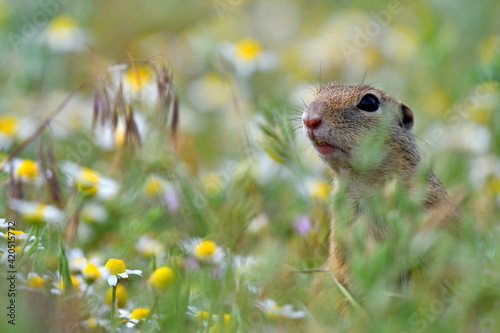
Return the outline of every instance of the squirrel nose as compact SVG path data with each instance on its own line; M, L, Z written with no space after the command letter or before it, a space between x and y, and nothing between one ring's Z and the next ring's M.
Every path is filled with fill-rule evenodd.
M303 120L303 124L309 129L315 129L320 125L322 121L320 117L319 116L315 116L305 115L302 120Z

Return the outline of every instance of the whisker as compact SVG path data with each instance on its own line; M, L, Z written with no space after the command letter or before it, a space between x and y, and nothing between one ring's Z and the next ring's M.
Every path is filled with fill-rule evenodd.
M304 132L302 131L298 131L300 132L294 132L295 135L292 140L293 140L294 143L298 142L297 141L300 136L304 135Z
M310 87L305 87L304 90L308 91L314 96L316 95L318 91L316 87L314 88L316 89L314 89Z
M315 90L313 90L314 94L316 94L319 90L317 86L314 82L309 79L305 79L314 86Z
M307 109L307 105L302 97L302 96L299 95L299 97L301 100L305 108L306 107Z
M319 77L319 90L316 91L317 94L321 89L322 87L322 58L320 61Z
M364 74L363 78L360 84L361 85L363 85L364 82L367 74L367 69L365 66Z
M374 86L378 84L384 82L381 80L375 80L377 81L372 81L372 82L367 84L367 85L372 86Z
M429 143L420 137L416 135L414 135L414 137L424 143L427 147L428 148L431 150L435 150L436 148L435 146Z
M284 99L280 99L286 106L288 109L294 113L298 114L302 114L303 111L302 108L297 105L294 104ZM300 99L300 94L299 97Z
M288 112L288 114L297 115L303 114L301 113L304 111L297 109L290 109L291 112Z

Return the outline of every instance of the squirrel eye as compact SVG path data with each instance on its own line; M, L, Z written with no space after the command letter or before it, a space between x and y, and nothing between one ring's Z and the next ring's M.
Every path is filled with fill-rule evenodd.
M380 102L377 98L377 97L371 94L366 94L361 100L357 106L360 109L364 111L373 112L378 110Z

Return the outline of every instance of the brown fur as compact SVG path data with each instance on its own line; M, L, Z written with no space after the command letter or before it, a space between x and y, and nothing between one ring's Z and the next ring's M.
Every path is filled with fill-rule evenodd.
M340 204L350 206L352 211L347 221L339 220L334 211L331 225L329 257L325 266L347 289L353 289L350 273L349 260L349 248L344 229L339 225L348 226L347 230L356 224L362 215L366 213L366 202L390 181L397 180L410 192L414 191L417 176L421 162L421 157L412 132L413 114L410 108L390 95L370 86L362 85L353 86L330 84L320 88L315 99L304 112L303 118L313 116L322 119L318 129L312 129L304 126L305 132L313 142L317 139L339 148L342 152L333 157L329 156L321 156L333 171L334 191L338 191L339 184L344 184L347 195L346 201ZM427 177L425 194L421 201L423 207L428 213L428 220L421 229L438 228L457 229L457 209L448 196L443 186L434 174L430 173ZM332 303L331 290L338 288L326 276L317 277L313 284L312 297L319 298L318 306L324 310ZM363 164L362 160L366 151L360 150L367 135L381 129L375 139L380 141L377 149L373 149L374 157ZM361 98L367 94L372 94L380 100L380 106L377 112L361 111L357 106ZM383 238L386 232L383 221L376 217L372 217L368 233L374 241Z

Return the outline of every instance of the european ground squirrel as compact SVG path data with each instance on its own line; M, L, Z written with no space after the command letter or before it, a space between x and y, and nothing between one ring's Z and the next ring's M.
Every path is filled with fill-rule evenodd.
M333 170L334 184L334 191L338 190L339 184L344 184L346 202L340 204L352 206L352 212L346 216L338 217L334 209L331 225L329 245L329 257L325 267L343 285L350 289L351 285L349 254L349 247L343 240L346 230L339 231L339 223L347 227L347 233L358 223L367 223L367 234L375 240L383 238L387 231L384 225L383 216L366 216L369 199L375 195L379 195L384 185L392 181L398 181L409 193L416 186L418 173L421 169L421 155L416 144L412 129L414 122L413 112L408 106L386 93L367 85L347 85L331 84L320 87L312 103L308 105L302 116L303 129L320 157ZM428 171L424 177L424 188L420 204L427 213L427 217L420 230L440 228L458 230L458 215L456 207L450 199L442 184L432 172ZM323 298L323 302L331 304L332 300ZM313 290L323 288L316 283ZM324 289L315 292L324 294Z

